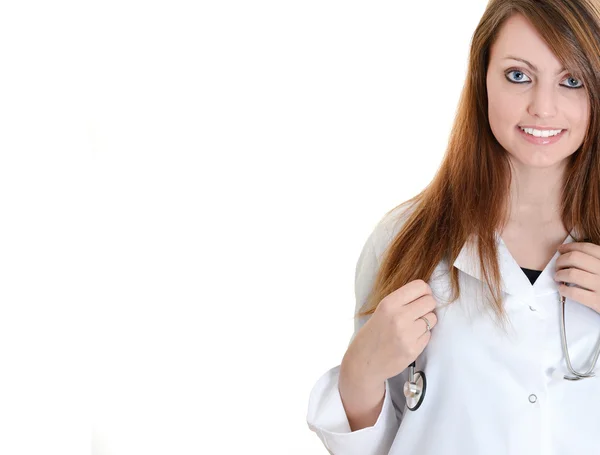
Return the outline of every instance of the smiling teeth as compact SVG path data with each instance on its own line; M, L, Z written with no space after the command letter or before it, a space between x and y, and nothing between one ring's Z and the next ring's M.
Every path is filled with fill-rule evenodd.
M522 130L528 134L532 135L536 137L549 137L554 136L560 133L563 130L539 130L531 128L524 128L518 127Z

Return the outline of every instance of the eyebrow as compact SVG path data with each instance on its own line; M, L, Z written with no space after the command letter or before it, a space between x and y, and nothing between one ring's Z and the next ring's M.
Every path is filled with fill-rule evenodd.
M503 59L511 59L525 63L527 65L533 70L537 72L538 68L527 60L518 57L512 56L507 56ZM567 69L563 67L555 73L557 75L561 73Z

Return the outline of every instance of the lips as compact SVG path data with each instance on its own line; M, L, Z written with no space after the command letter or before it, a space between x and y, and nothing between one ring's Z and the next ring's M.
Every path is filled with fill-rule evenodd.
M537 145L549 145L558 142L563 136L567 130L563 129L560 133L554 136L546 137L537 137L526 133L517 125L517 130L520 136L530 143ZM559 127L555 129L560 129Z

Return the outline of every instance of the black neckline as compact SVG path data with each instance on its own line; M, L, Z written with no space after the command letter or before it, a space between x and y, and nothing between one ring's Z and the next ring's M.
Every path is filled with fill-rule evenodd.
M542 270L537 270L521 267L522 270L529 280L532 285L533 285L542 272Z
M536 272L541 273L542 271L543 270L530 269L522 267L521 268L521 269L533 272Z

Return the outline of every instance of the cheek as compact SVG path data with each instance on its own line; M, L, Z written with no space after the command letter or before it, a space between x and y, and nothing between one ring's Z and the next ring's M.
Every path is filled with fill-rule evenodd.
M587 130L589 121L589 108L587 100L583 100L579 103L572 103L567 109L567 117L573 133L577 138L582 140Z
M578 112L576 116L571 116L567 117L570 130L566 139L567 139L562 146L565 153L565 157L569 156L581 147L585 138L587 131L587 122L588 120L582 112Z
M587 130L590 118L589 104L587 98L584 103L584 107L580 110L579 123L581 126L582 134L584 134Z
M490 125L494 131L512 129L520 120L519 107L518 100L506 93L498 91L490 93L488 97L488 112Z
M494 122L497 128L501 128L507 124L511 123L511 126L519 121L518 114L518 97L515 97L515 94L505 89L502 83L494 78L494 79L488 81L488 114L490 119L490 123Z

